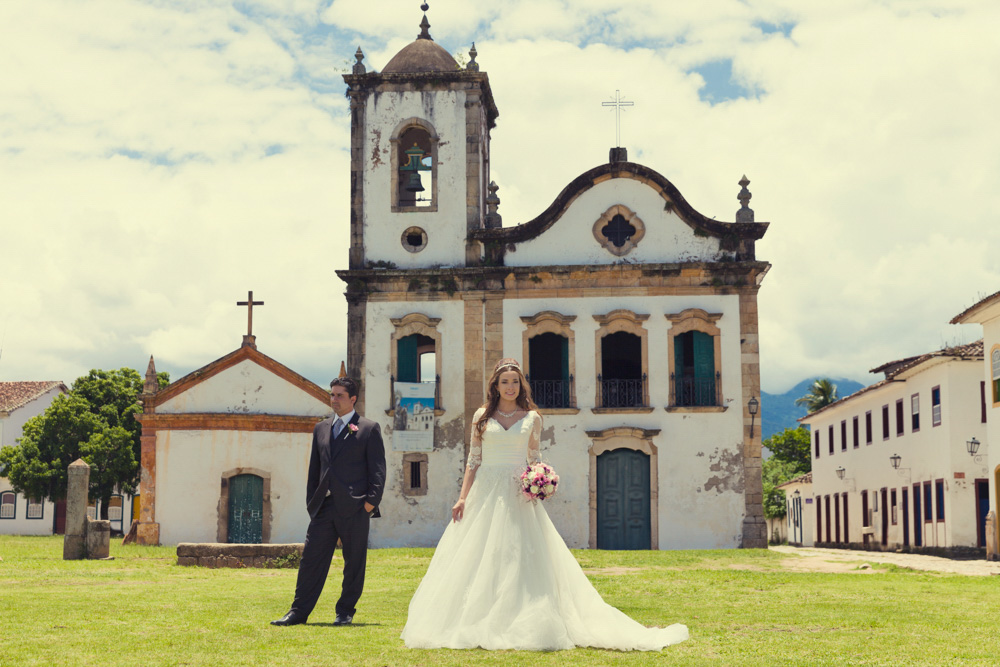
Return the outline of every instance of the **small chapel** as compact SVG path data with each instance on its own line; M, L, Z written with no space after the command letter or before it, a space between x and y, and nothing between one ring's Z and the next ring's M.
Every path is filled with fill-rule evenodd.
M740 178L734 222L721 222L699 213L664 176L648 166L630 162L624 147L611 147L608 160L580 174L534 219L511 226L502 225L497 187L490 178L490 135L499 115L486 72L480 69L474 44L464 67L431 38L425 7L418 38L395 55L380 72L366 70L360 46L352 73L344 76L351 109L351 191L349 268L337 272L346 285L348 312L347 374L362 381L357 410L382 425L389 474L379 520L372 523L372 547L434 546L445 528L461 486L473 413L482 404L492 367L501 356L519 359L543 418L542 456L562 476L559 494L544 502L552 520L570 547L609 549L763 548L768 544L762 506L757 293L771 264L756 258L755 245L769 225L755 221L746 177ZM420 394L428 438L416 438L409 428L414 407L404 402L402 389Z

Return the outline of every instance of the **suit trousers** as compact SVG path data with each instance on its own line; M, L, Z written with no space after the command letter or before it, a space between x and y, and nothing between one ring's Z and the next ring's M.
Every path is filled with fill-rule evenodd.
M344 560L342 591L336 605L336 614L354 616L356 605L362 594L365 576L370 517L363 506L355 513L345 516L336 514L333 499L328 496L307 529L302 557L298 573L295 595L291 610L307 618L317 603L327 578L338 539L341 541Z

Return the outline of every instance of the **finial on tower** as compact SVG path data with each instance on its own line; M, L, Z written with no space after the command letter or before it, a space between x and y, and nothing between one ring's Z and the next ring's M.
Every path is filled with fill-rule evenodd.
M427 39L433 41L433 40L429 33L429 29L430 25L427 18L426 13L429 8L428 2L424 2L421 6L421 10L425 13L420 24L421 32L416 39Z
M488 187L489 195L486 200L488 211L486 217L486 228L500 228L502 225L502 217L497 211L500 201L497 193L498 187L495 181L491 181Z
M754 222L754 212L748 205L752 195L747 187L750 182L744 174L738 184L742 186L737 198L741 203L741 207L736 214L736 222L741 223L750 223Z
M357 61L353 66L353 75L362 75L366 73L366 69L362 62L364 55L360 46L359 45L355 55Z
M157 372L156 370L153 356L151 355L145 375L143 389L143 394L153 395L157 392L158 388Z
M338 377L341 378L345 378L349 376L347 374L345 362L342 360L340 371Z
M466 68L469 71L479 71L480 68L479 65L475 60L478 54L475 45L474 41L471 48L469 52L470 60Z

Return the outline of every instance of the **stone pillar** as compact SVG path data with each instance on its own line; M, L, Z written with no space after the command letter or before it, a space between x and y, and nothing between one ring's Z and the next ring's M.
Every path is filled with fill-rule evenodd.
M89 479L90 466L79 458L68 467L68 479L66 503L66 518L64 542L64 560L84 559L86 555L86 548L85 537L88 501Z
M136 542L141 545L154 546L159 544L159 525L155 521L156 483L156 429L144 426L141 438L140 512L140 521L137 527Z
M750 416L748 402L753 397L760 399L760 381L757 302L757 288L753 287L741 292L739 301L741 349L741 409L743 416L743 468L745 484L745 503L746 513L742 528L741 548L768 548L767 524L763 514L763 501L760 428L762 415ZM751 423L755 427L752 436L750 432Z
M996 512L991 510L987 515L985 524L986 546L986 560L991 561L1000 560L998 556Z
M110 521L106 520L88 520L86 522L86 557L90 559L108 559L110 555Z

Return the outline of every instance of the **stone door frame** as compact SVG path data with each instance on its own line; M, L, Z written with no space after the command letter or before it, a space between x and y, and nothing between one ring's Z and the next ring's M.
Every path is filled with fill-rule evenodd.
M262 478L263 482L262 497L262 543L266 544L270 543L272 514L271 495L271 474L265 470L249 467L240 467L223 472L221 476L221 485L220 498L218 506L217 543L228 543L229 502L230 496L229 491L231 478L245 474L250 474Z

